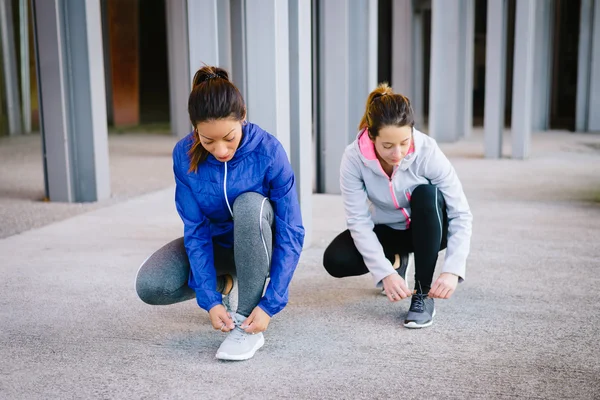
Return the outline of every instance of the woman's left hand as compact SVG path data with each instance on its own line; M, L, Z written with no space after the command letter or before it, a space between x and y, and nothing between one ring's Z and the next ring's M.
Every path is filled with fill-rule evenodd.
M271 317L267 313L257 306L247 318L244 322L241 327L244 331L248 333L255 334L266 330L270 322Z
M442 273L435 282L432 286L430 290L428 295L430 298L449 299L454 292L458 283L458 276L454 274L450 273Z

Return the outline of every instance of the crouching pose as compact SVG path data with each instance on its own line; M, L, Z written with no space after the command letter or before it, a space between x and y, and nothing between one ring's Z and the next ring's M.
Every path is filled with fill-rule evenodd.
M165 245L142 264L137 276L136 287L138 295L144 302L155 305L167 305L195 298L199 306L208 312L212 327L228 334L215 357L226 360L244 360L252 357L264 343L263 333L268 327L271 317L282 310L288 302L288 288L299 259L304 239L304 233L293 172L284 149L277 139L256 125L246 122L246 108L239 90L229 81L227 71L214 67L203 67L195 75L188 105L189 114L194 131L177 143L173 152L173 166L176 185L175 200L177 210L184 224L183 237Z
M472 215L460 181L450 163L433 139L415 129L413 113L409 100L403 95L394 93L389 86L382 84L369 95L357 139L346 148L341 164L340 183L348 229L335 238L324 253L323 265L331 276L340 278L371 273L375 283L392 303L411 296L411 304L404 322L406 328L420 328L430 326L435 315L434 298L448 299L465 276L465 264L470 248ZM410 253L414 253L415 281L414 292L406 286ZM432 284L438 252L446 248L446 255L444 265L438 279Z

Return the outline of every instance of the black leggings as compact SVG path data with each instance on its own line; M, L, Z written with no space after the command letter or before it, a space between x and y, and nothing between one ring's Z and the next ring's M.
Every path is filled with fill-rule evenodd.
M396 254L414 253L415 265L415 281L419 283L426 294L430 288L439 251L446 248L447 240L448 220L445 201L442 195L434 185L420 185L414 191L411 198L410 205L412 214L409 229L405 230L397 230L385 225L375 225L374 230L382 246L386 258L393 263ZM336 237L327 248L324 254L323 261L324 267L331 276L339 278L362 275L369 272L360 253L357 249L349 231L348 229ZM441 227L438 215L443 216Z

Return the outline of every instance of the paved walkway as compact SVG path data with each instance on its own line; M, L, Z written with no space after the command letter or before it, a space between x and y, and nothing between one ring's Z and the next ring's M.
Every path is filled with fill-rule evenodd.
M224 336L211 330L207 316L193 302L163 307L150 307L137 299L132 286L138 266L152 251L181 234L181 224L174 209L172 187L103 207L49 225L0 240L0 399L221 399L238 397L253 399L291 399L568 398L587 399L600 398L600 311L598 291L600 287L600 165L599 136L549 134L535 137L533 157L527 161L480 159L480 143L474 139L444 146L462 178L474 215L474 233L466 280L451 300L436 302L438 313L433 327L418 331L403 329L400 323L409 303L392 304L376 292L367 276L336 281L325 273L320 264L324 247L345 225L339 196L315 195L313 244L303 255L291 288L290 305L272 321L264 346L251 361L240 363L218 362L213 356Z

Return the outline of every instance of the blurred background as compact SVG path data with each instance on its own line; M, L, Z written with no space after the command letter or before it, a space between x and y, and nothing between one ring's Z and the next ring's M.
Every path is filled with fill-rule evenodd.
M16 202L33 202L24 209L42 207L40 200L62 203L80 203L80 209L162 188L172 184L170 152L175 142L191 131L187 113L187 98L194 72L204 64L226 68L246 99L251 120L280 138L296 171L301 200L308 212L311 193L339 193L338 175L340 158L346 145L354 139L368 93L380 82L386 82L411 99L419 128L443 144L469 140L477 145L474 157L527 159L531 154L531 135L547 132L580 133L600 132L600 89L600 5L598 0L152 0L0 0L2 47L0 106L0 197L4 219L23 220L24 213L8 208ZM45 211L30 220L50 218Z

